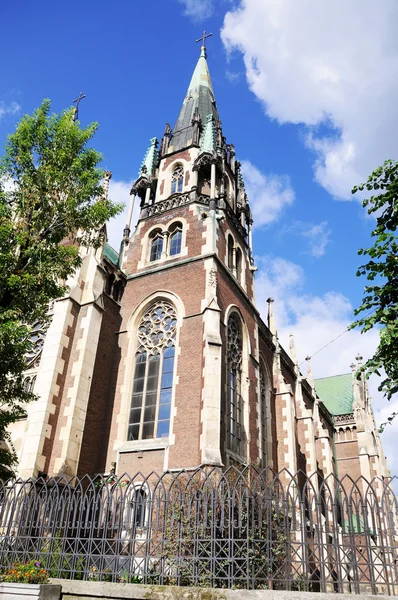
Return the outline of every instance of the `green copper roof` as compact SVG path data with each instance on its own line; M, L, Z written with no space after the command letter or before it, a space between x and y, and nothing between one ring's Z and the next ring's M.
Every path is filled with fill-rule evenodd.
M168 151L171 152L183 149L191 145L193 137L193 130L192 121L195 111L197 107L200 116L203 128L206 124L206 119L209 115L213 115L215 121L219 121L219 117L207 63L205 50L202 48L201 53L193 74L178 118L174 128Z
M353 396L352 373L346 374L316 379L315 380L315 388L318 395L326 407L333 416L353 413Z
M147 177L155 175L154 174L158 158L158 153L157 149L158 141L156 137L155 137L150 140L150 145L146 153L143 161L140 168L138 176L146 175Z
M208 88L214 99L214 94L211 80L206 58L206 52L202 47L201 53L196 66L190 82L188 90L187 95L188 96L190 92L199 91L200 86L204 86Z
M361 534L365 533L365 525L363 517L359 514L359 520L357 515L353 514L344 521L343 533L348 534L348 533ZM372 529L367 533L373 534Z
M116 266L118 266L119 260L119 256L118 252L111 247L108 243L105 243L104 255L110 262Z
M207 116L205 125L203 133L201 139L200 148L200 152L207 152L211 154L215 151L216 147L216 133L214 125L214 118L213 113Z

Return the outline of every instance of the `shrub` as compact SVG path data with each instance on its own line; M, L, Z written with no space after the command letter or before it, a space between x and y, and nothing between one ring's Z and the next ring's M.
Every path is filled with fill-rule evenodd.
M49 579L48 573L45 569L41 567L41 562L32 560L26 563L16 563L10 568L3 571L1 578L3 582L14 583L43 584L48 583Z

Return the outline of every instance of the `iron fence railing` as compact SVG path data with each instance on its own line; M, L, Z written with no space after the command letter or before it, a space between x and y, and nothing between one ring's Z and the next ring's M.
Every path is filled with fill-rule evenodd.
M61 578L256 589L269 588L275 589L396 594L398 590L397 560L398 508L392 480L338 479L332 476L322 480L318 473L309 478L305 473L261 471L249 467L243 470L202 469L192 472L186 472L129 476L13 481L0 486L0 567L6 567L33 559L39 560L52 576Z

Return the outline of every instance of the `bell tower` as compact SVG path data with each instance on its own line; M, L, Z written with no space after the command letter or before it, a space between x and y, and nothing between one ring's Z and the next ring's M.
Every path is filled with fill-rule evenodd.
M124 472L193 468L201 464L220 465L228 462L228 454L237 460L251 461L260 451L250 448L249 429L249 397L257 398L256 384L249 385L249 348L256 352L256 312L253 306L253 261L251 241L252 217L234 145L227 142L224 135L208 67L204 38L200 54L174 128L167 123L160 144L156 137L152 138L131 191L130 209L124 231L120 264L128 280L121 305L122 325L118 335L121 355L112 414L109 446L105 468L116 461L118 473ZM227 349L231 314L236 320L236 348ZM139 221L133 233L130 222L135 202L140 204ZM234 353L236 381L231 384L231 368L228 375L228 352ZM226 408L227 396L232 394L232 412Z

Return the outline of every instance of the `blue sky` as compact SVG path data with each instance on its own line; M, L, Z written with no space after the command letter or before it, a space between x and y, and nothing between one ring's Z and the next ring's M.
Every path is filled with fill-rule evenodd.
M244 162L246 186L255 217L254 245L259 269L257 276L257 303L264 314L266 297L273 295L280 336L286 347L289 333L294 332L299 360L316 352L344 330L352 318L352 308L360 304L364 282L354 276L359 262L357 248L369 245L373 222L365 214L358 200L352 199L350 190L387 158L397 158L398 44L394 29L398 15L397 0L350 0L326 0L322 3L311 0L153 0L149 2L83 0L77 4L20 1L2 6L2 43L8 57L2 64L0 95L0 140L2 145L22 114L29 113L47 96L51 99L54 112L66 108L82 90L88 97L81 103L80 117L83 125L96 120L100 126L93 145L104 154L103 166L113 172L111 191L112 198L128 202L129 184L135 177L151 137L161 137L167 120L173 127L200 50L195 41L205 29L214 33L208 44L208 61L219 111L228 141L235 144L238 159ZM375 331L366 336L350 331L313 358L314 377L345 373L357 352L368 358L378 341ZM371 384L377 420L383 421L394 408L377 394L377 381ZM398 431L398 422L383 435L392 468L398 471L398 460L393 464L393 437ZM110 242L117 246L123 227L123 218L109 225Z

